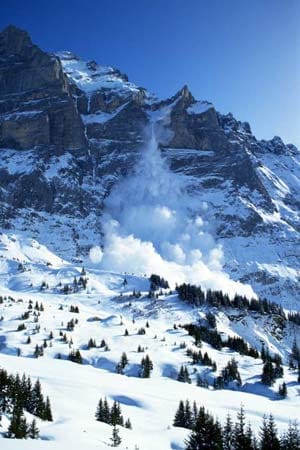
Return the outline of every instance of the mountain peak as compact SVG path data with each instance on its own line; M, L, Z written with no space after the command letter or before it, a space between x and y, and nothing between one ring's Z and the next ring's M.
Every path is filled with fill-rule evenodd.
M184 85L180 91L179 90L178 95L188 100L194 100L194 98L192 94L187 85Z
M29 34L25 31L11 24L4 28L0 34L0 54L21 54L24 48L33 45Z

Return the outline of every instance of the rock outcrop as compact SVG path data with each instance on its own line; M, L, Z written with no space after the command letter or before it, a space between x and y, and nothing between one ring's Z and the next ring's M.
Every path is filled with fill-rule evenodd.
M20 150L31 149L38 146L46 147L53 146L56 151L67 149L81 149L87 146L82 121L71 96L67 79L63 72L61 62L56 56L45 53L32 43L29 35L24 31L20 30L13 26L8 26L0 35L0 147L20 149Z

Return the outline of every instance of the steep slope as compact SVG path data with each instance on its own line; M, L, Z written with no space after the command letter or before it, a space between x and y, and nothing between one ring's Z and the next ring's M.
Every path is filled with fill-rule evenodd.
M214 238L223 246L225 269L233 279L251 284L257 293L282 303L287 307L299 309L299 167L300 161L299 152L293 145L286 145L278 138L268 141L258 141L251 132L249 124L239 122L230 114L224 116L216 111L213 105L204 101L196 101L186 86L171 99L161 100L129 82L127 76L113 68L98 65L93 61L86 63L68 51L49 56L32 44L28 34L13 27L9 27L0 34L1 72L0 136L0 189L1 226L45 243L58 254L81 259L92 245L103 243L103 213L105 200L121 178L131 177L137 162L143 153L147 139L146 127L154 123L157 128L161 152L173 172L184 178L187 190L197 201L191 215L201 214Z

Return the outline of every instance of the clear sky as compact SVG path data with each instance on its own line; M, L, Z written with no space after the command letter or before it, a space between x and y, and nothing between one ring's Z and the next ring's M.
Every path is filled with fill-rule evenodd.
M47 51L70 50L84 58L93 59L100 63L114 66L127 73L131 81L163 97L171 96L186 83L196 98L212 101L218 110L225 113L231 111L238 119L249 121L256 137L267 139L279 134L286 143L291 142L300 146L300 0L71 0L0 0L0 29L11 23L28 30L34 42Z

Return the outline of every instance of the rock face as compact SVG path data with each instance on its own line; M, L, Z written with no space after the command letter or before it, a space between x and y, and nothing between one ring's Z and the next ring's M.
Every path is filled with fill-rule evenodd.
M53 146L57 149L81 149L87 146L82 122L71 97L67 80L65 76L59 59L42 51L36 46L32 44L30 37L27 33L9 25L0 35L0 100L0 147L14 148L22 150L40 146Z
M299 152L293 145L285 145L278 136L269 141L259 141L253 135L249 124L237 121L231 114L221 115L210 102L196 101L186 85L170 99L159 100L144 89L129 82L127 77L115 68L98 65L95 61L85 62L68 51L50 56L32 43L28 34L10 25L0 35L0 225L42 240L47 235L47 244L58 253L78 258L97 242L101 242L101 217L104 201L113 186L121 176L129 176L140 154L145 137L144 129L152 123L159 123L164 131L160 139L161 153L168 161L172 170L187 178L189 191L208 206L206 220L214 225L212 231L224 248L226 269L233 278L252 284L256 292L289 306L299 295L299 213L300 207ZM61 237L58 245L56 238L57 232Z

